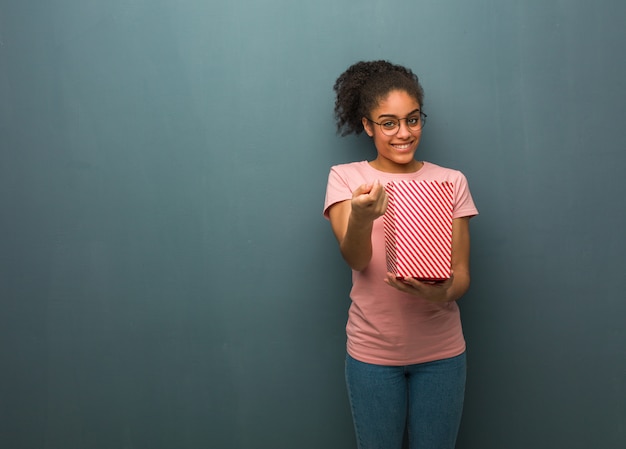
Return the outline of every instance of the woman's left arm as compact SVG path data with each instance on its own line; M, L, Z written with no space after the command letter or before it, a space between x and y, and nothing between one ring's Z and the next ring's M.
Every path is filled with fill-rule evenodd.
M470 240L469 223L470 217L461 217L453 220L452 227L452 255L451 259L452 273L451 277L444 282L435 284L421 281L411 278L400 280L396 279L392 273L388 273L385 282L391 286L397 289L434 302L447 302L456 301L462 297L469 289L470 281Z

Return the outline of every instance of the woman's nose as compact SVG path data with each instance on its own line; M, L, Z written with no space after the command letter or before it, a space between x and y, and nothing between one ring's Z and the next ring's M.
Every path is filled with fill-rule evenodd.
M404 137L408 136L412 134L411 131L408 126L406 120L400 120L399 123L399 128L397 134L398 137Z

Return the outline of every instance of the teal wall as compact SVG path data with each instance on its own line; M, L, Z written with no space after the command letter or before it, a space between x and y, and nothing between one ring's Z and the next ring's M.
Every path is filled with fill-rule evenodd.
M470 354L467 405L458 446L463 449L626 448L626 231L624 168L626 161L626 59L624 55L626 3L621 0L437 1L320 0L311 3L283 0L218 2L197 0L0 0L0 446L12 449L264 449L355 448L343 378L344 334L350 276L321 212L328 169L333 164L372 157L371 143L365 138L339 138L334 134L332 85L339 73L356 60L382 58L413 67L424 82L429 119L419 157L466 172L481 215L473 221L473 286L461 303Z

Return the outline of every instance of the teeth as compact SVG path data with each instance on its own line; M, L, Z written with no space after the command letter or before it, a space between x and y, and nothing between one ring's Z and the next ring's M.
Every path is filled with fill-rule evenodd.
M401 149L406 149L410 147L410 145L409 144L406 144L402 145L394 145L396 148Z

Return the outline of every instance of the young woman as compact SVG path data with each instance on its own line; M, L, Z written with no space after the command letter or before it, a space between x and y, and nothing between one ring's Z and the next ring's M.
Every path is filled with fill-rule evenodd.
M335 111L337 130L343 135L365 131L376 147L377 156L374 160L338 165L330 169L323 215L329 219L343 257L352 270L353 283L347 329L346 380L359 449L401 449L406 428L411 449L454 449L461 417L464 397L466 368L465 347L457 301L468 289L470 282L469 258L470 252L469 218L477 214L465 177L461 172L416 159L415 155L420 141L426 117L423 111L423 90L416 76L410 69L383 61L354 63L337 79L334 88L336 94ZM452 276L443 283L429 283L410 278L399 280L386 269L383 217L387 206L386 183L398 180L432 180L451 182L454 187L452 246Z

